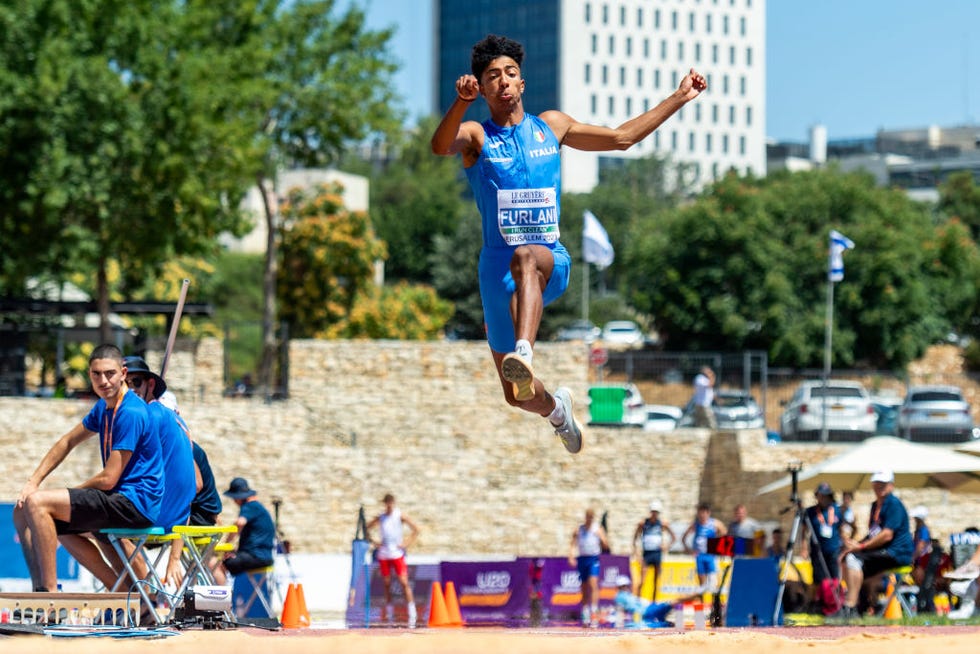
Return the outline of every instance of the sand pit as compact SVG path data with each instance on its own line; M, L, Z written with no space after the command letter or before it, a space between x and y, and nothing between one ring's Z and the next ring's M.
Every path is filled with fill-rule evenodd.
M967 652L976 650L980 632L979 626L911 627L884 626L880 627L831 627L736 630L731 628L705 632L584 630L576 629L535 630L478 629L357 630L311 629L270 632L248 629L225 631L184 631L175 636L160 639L54 638L46 636L22 635L0 638L4 654L56 654L60 652L75 654L123 654L159 651L174 654L213 652L273 652L277 654L319 654L323 652L350 654L429 654L441 652L471 654L554 654L655 652L659 654L682 654L736 652L740 654L783 654L832 652L836 654L920 654L924 652Z

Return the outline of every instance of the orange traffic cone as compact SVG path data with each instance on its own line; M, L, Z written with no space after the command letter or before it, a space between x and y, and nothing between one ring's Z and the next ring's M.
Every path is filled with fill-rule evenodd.
M305 601L305 596L302 584L298 583L296 585L296 593L298 597L298 617L299 627L305 628L311 626L311 617Z
M446 582L445 601L449 622L448 626L460 627L464 626L459 605L454 583L453 581Z
M902 617L902 611L897 596L897 590L893 581L889 582L887 593L889 600L884 612L884 618L890 620L900 620Z
M287 592L282 615L281 622L283 629L294 629L300 627L299 612L300 609L298 595L295 584L290 583Z
M434 581L432 584L432 589L428 622L428 627L442 627L449 626L450 619L448 615L444 597L439 582Z

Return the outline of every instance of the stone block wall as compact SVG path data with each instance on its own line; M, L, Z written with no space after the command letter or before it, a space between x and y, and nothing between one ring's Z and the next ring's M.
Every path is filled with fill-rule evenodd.
M245 476L271 511L273 497L282 498L280 526L297 551L335 554L349 551L359 507L364 506L369 518L381 510L381 496L393 491L403 508L424 530L414 552L439 556L566 555L573 530L587 507L607 511L613 552L627 553L635 524L646 515L649 501L660 498L679 536L686 527L699 500L712 502L717 517L727 522L735 502L746 502L753 517L789 524L792 516L782 513L787 496L755 497L755 489L783 475L787 462L799 459L810 465L840 451L841 445L767 445L762 431L714 432L692 429L657 435L630 428L587 428L585 451L576 456L567 454L545 420L505 405L486 344L473 342L293 341L290 346L290 398L284 402L221 397L221 341L208 339L173 354L167 380L179 397L182 414L209 455L222 491L233 476ZM0 398L0 435L8 454L0 463L0 499L12 501L49 446L88 412L91 402L28 398ZM580 344L541 343L535 350L535 371L551 390L559 383L573 389L579 421L587 421L588 353ZM907 503L930 505L934 529L947 533L977 522L975 496L960 497L935 490L902 493ZM87 479L100 465L94 439L71 455L48 482L63 487ZM232 522L238 509L228 500L222 520ZM869 493L857 496L861 509L872 500ZM149 365L160 366L151 352Z

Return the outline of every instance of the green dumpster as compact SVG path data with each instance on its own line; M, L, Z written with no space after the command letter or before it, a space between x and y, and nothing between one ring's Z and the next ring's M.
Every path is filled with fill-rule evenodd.
M626 396L626 389L621 386L594 386L589 389L590 405L590 423L622 423L624 418L624 403Z

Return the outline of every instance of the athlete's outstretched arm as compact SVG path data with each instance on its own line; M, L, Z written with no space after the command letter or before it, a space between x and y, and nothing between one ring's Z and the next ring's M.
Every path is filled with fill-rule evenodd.
M462 75L456 82L457 97L444 116L433 135L431 141L432 153L439 155L451 155L463 152L464 164L470 163L468 159L475 159L482 148L482 130L477 122L471 121L463 122L463 117L470 104L479 97L479 85L474 75Z
M653 108L615 128L604 127L582 123L559 111L549 111L541 114L541 118L547 122L562 144L579 150L596 151L624 150L644 139L684 105L698 96L707 86L706 79L692 68L679 84L677 90Z

